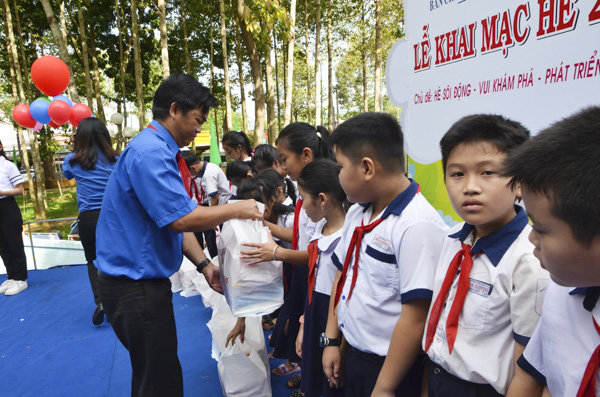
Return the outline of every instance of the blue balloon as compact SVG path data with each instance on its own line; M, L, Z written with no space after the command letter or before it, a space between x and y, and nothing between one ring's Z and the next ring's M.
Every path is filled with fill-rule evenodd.
M51 120L51 119L48 113L48 109L51 102L46 98L42 98L35 99L30 105L30 112L32 117L38 122L42 124L48 124Z
M53 98L52 102L57 100L61 100L68 104L71 107L73 107L73 103L72 102L67 96L63 95L58 95Z

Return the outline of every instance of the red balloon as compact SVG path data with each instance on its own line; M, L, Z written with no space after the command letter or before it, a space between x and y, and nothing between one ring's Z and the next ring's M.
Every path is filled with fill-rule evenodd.
M52 128L56 129L57 128L61 126L57 124L53 121L50 121L47 125Z
M64 101L60 100L56 100L51 102L48 108L48 114L54 123L59 126L65 123L70 119L72 111L70 106Z
M42 56L33 63L31 69L31 77L36 87L45 94L51 96L55 96L61 94L68 86L70 78L70 74L67 65L60 59L53 56Z
M20 104L15 106L13 110L13 117L16 123L25 128L30 129L36 127L37 121L31 116L29 106L30 105Z
M83 104L75 104L71 109L71 114L70 121L73 126L77 127L80 121L84 119L92 116L91 110L87 105Z

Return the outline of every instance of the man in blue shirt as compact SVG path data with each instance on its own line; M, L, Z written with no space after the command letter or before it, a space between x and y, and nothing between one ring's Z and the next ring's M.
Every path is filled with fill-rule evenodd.
M155 94L152 110L154 121L130 142L121 155L108 182L97 227L97 258L94 264L99 269L98 287L107 318L119 339L129 351L132 368L132 396L183 396L182 370L177 355L177 339L169 276L179 269L183 254L195 264L213 289L221 291L219 269L207 260L192 232L205 230L233 218L252 219L263 218L253 200L214 207L200 207L187 194L178 168L179 148L190 144L207 118L210 108L216 106L217 102L207 89L189 75L171 75L161 83Z

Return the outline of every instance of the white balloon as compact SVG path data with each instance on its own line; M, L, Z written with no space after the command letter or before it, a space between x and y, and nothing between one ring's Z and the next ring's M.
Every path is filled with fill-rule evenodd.
M115 113L111 115L111 122L118 125L122 124L124 120L123 115L119 113Z
M135 134L135 130L133 128L129 127L125 127L123 130L123 133L124 137L128 138L132 138Z
M116 129L110 128L108 128L109 134L111 138L114 138L116 134Z

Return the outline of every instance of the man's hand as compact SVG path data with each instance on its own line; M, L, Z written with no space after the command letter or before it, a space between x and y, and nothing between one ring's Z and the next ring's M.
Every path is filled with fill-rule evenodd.
M235 207L236 213L236 218L241 219L254 219L263 220L263 214L259 210L255 200L253 199L249 199L247 200L243 200L230 204Z
M223 294L220 277L220 268L216 266L211 263L204 267L202 273L205 277L210 287L217 292Z
M322 360L324 373L328 381L331 388L340 388L343 386L343 382L342 375L340 369L342 357L341 350L339 346L327 346L324 347Z

